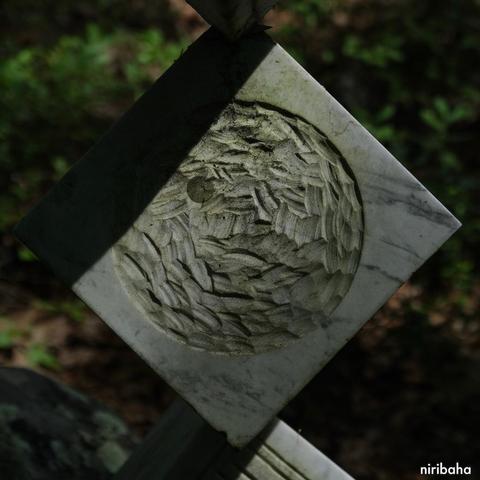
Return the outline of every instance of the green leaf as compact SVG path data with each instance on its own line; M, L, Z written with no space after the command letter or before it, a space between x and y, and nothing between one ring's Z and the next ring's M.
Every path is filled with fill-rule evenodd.
M57 156L52 159L52 165L54 172L55 180L58 180L65 175L69 168L69 165L67 161L64 157Z
M38 344L32 344L28 349L26 353L26 357L29 364L33 367L42 367L48 369L57 371L61 369L61 367L56 356L49 351L44 345Z
M424 109L420 111L420 116L424 123L433 129L437 131L443 131L446 127L445 123L440 120L435 111L428 109Z
M12 328L8 328L4 330L0 330L0 349L9 349L15 346L17 339L21 336L21 332Z
M38 260L38 258L32 251L27 248L23 246L21 246L18 250L18 256L21 261L26 262L33 262Z
M62 301L50 301L38 300L34 302L34 307L51 315L63 315L75 321L80 322L84 320L86 312L86 305L79 299L73 298L73 299Z

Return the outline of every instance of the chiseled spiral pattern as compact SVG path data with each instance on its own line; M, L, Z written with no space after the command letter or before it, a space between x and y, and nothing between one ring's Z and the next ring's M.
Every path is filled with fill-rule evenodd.
M321 132L303 119L264 105L236 102L227 107L130 229L114 248L115 265L124 286L140 310L165 333L192 347L217 353L252 354L279 348L317 328L332 312L348 291L357 268L362 244L363 220L361 204L356 192L354 180L340 155Z

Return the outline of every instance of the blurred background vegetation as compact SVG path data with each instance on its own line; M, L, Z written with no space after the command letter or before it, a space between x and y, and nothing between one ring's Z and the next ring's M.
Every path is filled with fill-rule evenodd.
M441 461L473 465L480 457L476 435L480 426L479 350L480 328L478 309L480 298L479 260L480 230L479 166L480 130L480 0L283 0L267 19L274 37L305 67L463 222L464 226L387 305L283 413L284 417L358 479L415 479L420 466ZM113 406L142 434L174 396L166 386L69 291L12 237L12 227L127 108L160 76L207 27L183 0L1 0L0 5L0 362L7 365L26 365L49 373Z

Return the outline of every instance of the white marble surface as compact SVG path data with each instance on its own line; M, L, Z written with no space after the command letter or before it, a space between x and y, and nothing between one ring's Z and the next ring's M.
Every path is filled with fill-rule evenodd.
M196 42L176 64L100 141L23 221L17 229L17 236L62 278L140 355L217 430L225 432L233 445L242 446L254 437L352 337L385 302L459 227L459 222L320 85L280 47L263 34L243 39L234 45L208 34ZM110 246L117 240L118 196L123 200L126 211L134 200L129 195L129 178L144 174L146 183L153 182L151 173L146 175L142 165L159 143L171 142L172 135L182 132L192 123L196 109L221 109L233 94L238 101L261 102L302 117L326 135L347 161L356 179L363 203L365 231L360 263L350 290L328 320L312 333L280 349L251 356L231 356L193 349L174 341L148 321L132 303L115 273ZM169 168L158 160L157 170L161 172ZM240 82L239 72L248 72Z
M205 476L203 480L353 480L352 477L285 423L276 418L270 426L245 448L237 452L227 451L210 470Z
M260 22L265 15L279 0L251 0L247 1L241 0L187 0L200 14L210 25L214 26L229 38L234 39L239 37L250 27L254 24Z

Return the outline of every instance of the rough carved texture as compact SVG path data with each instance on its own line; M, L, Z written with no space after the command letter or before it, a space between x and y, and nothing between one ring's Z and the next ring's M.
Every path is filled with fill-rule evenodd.
M192 347L219 353L251 354L281 347L320 326L347 293L357 268L363 237L363 217L353 178L338 152L318 130L304 120L268 106L234 102L224 111L135 223L114 248L115 265L126 289L145 315L167 334Z

